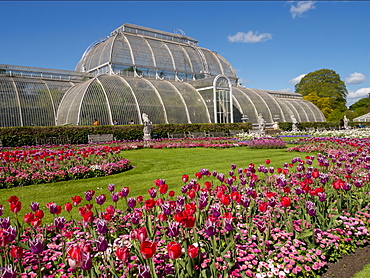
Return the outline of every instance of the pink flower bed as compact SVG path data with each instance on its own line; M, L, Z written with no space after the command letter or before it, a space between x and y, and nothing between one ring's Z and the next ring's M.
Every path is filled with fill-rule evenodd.
M141 196L130 196L128 187L118 188L112 184L108 184L106 193L96 196L94 191L90 190L59 205L54 203L44 204L33 203L22 208L22 203L15 195L8 198L9 208L15 215L11 218L0 218L0 252L3 267L0 271L4 277L112 277L320 277L328 262L337 260L341 255L352 251L369 242L370 202L370 140L343 139L339 142L331 138L314 140L308 140L306 144L317 145L324 150L316 156L295 157L277 169L271 168L269 159L262 165L251 165L241 168L232 164L229 173L225 174L203 168L192 177L185 174L178 180L184 183L180 194L175 194L163 179L155 180L153 186L148 191L150 197L145 199ZM41 225L44 213L54 214L54 223L50 225ZM68 213L72 210L78 210L81 219L71 220ZM106 198L111 198L114 205L106 205ZM294 151L306 150L303 144ZM0 212L7 208L0 205Z

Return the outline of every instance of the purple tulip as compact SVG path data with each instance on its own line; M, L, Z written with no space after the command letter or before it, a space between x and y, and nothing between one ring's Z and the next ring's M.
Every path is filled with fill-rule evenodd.
M8 237L8 241L11 242L16 238L17 232L15 227L9 226L6 231L7 237Z
M113 192L115 189L115 184L108 184L108 191Z
M258 221L256 224L257 228L260 232L264 232L266 228L265 222L261 221Z
M108 242L105 238L104 236L99 236L97 240L96 239L96 244L98 251L100 251L104 252L108 247Z
M17 276L17 272L15 267L14 266L14 270L12 265L7 265L4 267L0 267L0 274L2 278L16 278Z
M234 170L236 169L236 165L235 164L231 164L231 169Z
M129 188L127 187L123 187L121 190L121 196L124 197L128 196L129 192Z
M232 224L232 219L229 219L225 218L224 221L224 228L228 231L232 231L234 228Z
M92 191L88 190L90 191L83 192L85 193L85 197L86 201L91 201L93 196L93 195Z
M131 217L131 220L132 224L137 225L139 224L141 218L141 214L136 212L134 212Z
M151 278L150 269L151 268L147 265L139 265L138 268L138 278Z
M326 194L324 192L320 192L318 193L319 201L324 202L326 201Z
M171 205L168 203L163 203L161 206L162 211L164 215L171 215L172 211L171 209Z
M112 201L116 203L117 201L118 203L119 197L119 196L118 192L113 192L111 195Z
M217 234L217 230L215 225L216 224L208 220L206 220L205 223L205 227L204 229L206 233L209 237L213 236Z
M6 218L0 218L0 227L6 229L10 226L10 218L8 217Z
M250 200L247 195L242 195L241 198L241 202L242 206L246 208L249 207L250 203Z
M177 199L176 203L179 205L182 205L180 206L184 205L185 201L185 197L183 196L178 196Z
M132 208L136 207L136 199L132 197L131 197L127 199L127 203L128 207Z
M309 215L311 216L315 216L316 214L315 204L313 202L309 201L307 201L306 204L306 208L308 212Z
M49 210L51 214L57 214L58 212L58 205L56 203L52 203L49 207Z
M220 182L224 182L225 176L224 178L224 174L220 173L218 175L217 173L217 178Z
M96 231L100 234L105 234L109 231L108 230L107 222L101 219L98 219L96 223L97 230Z
M343 190L347 191L351 190L351 186L353 186L351 184L346 182L345 184L344 182L343 189Z
M54 224L57 230L60 230L64 228L65 220L65 218L63 217L56 217L54 220Z
M85 271L89 271L92 267L92 260L90 254L91 253L83 253L82 256L82 262L81 269Z
M200 193L199 202L199 208L201 209L207 206L208 202L208 192L202 192Z
M97 197L95 197L96 201L97 204L99 205L103 205L106 200L106 196L103 194L102 194Z
M177 222L170 222L168 227L167 230L167 235L173 237L175 237L179 235L180 230L179 225L181 223Z
M30 206L31 210L34 212L38 210L39 210L39 203L35 202L32 202Z
M44 241L39 238L40 237L35 237L34 240L29 240L30 249L33 254L38 254L44 251Z
M153 187L149 189L148 192L152 199L153 197L153 199L156 198L157 192L157 190Z

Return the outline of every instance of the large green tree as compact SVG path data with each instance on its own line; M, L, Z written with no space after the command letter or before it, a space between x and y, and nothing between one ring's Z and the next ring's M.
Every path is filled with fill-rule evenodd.
M360 116L370 112L370 97L366 97L359 100L355 103L350 106L349 109L357 114L356 115L356 116Z
M338 116L333 117L334 115L338 115L345 112L347 110L346 103L347 90L344 82L340 78L340 77L335 71L327 69L322 69L309 73L302 78L300 82L295 85L295 92L301 94L303 98L313 103L319 107L327 119L334 120L339 120Z

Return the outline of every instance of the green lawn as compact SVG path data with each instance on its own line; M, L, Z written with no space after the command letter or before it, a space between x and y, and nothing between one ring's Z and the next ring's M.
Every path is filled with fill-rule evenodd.
M6 200L12 195L17 195L24 206L19 215L23 215L31 210L28 207L31 202L37 202L45 208L44 205L49 202L55 202L60 205L64 205L66 202L70 201L70 197L77 195L84 197L84 192L90 189L95 190L97 194L107 194L107 198L110 202L107 205L111 203L107 186L110 182L116 184L116 191L125 186L130 188L130 196L137 196L139 195L148 196L147 190L153 186L154 179L165 179L168 185L170 190L180 191L183 184L181 178L183 174L188 174L190 178L195 178L194 174L202 168L223 173L227 175L233 163L242 168L247 167L249 163L253 163L257 165L264 164L266 159L271 159L271 166L278 167L282 167L284 162L290 162L291 158L299 156L303 157L307 154L299 153L290 153L283 149L272 149L264 150L241 147L239 148L216 149L210 148L161 149L142 149L126 151L122 151L122 156L130 160L135 169L126 172L106 177L47 184L36 185L0 190L0 204L4 204L4 215L9 216L8 204ZM48 216L49 212L44 214Z

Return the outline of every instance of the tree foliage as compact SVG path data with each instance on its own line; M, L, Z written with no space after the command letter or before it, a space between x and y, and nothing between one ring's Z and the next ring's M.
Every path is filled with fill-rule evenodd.
M299 83L295 85L295 92L300 94L307 100L313 103L321 109L327 119L332 118L330 115L335 109L338 116L338 112L343 112L347 110L346 103L347 90L344 82L340 78L340 77L335 71L327 69L322 69L309 73L303 77Z
M370 112L370 98L366 97L359 100L355 103L350 106L349 109L355 113L357 117L365 114Z

